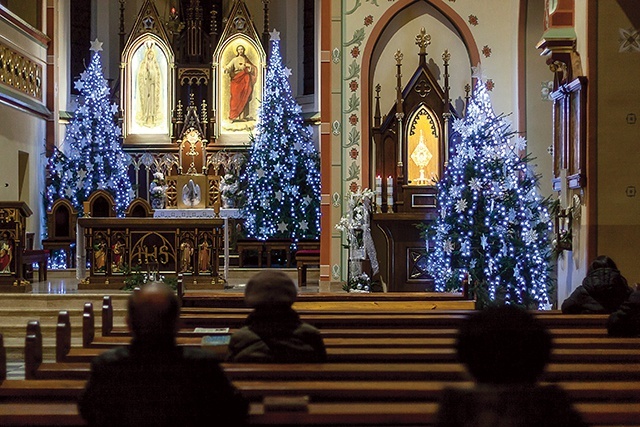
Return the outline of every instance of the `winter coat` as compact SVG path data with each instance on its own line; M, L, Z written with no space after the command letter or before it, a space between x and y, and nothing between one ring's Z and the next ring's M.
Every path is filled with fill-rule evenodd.
M99 355L92 360L90 377L78 402L79 412L90 426L153 426L157 427L214 425L219 426L244 426L249 403L226 377L215 354L198 348L176 346L174 341L163 345L149 344L134 340L130 346L114 348Z
M628 297L631 292L626 280L617 269L609 268L599 268L589 272L582 282L563 303L561 308L563 313L568 314L611 313L617 310L620 306Z
M580 414L574 409L566 393L556 385L539 386L535 385L514 385L496 386L483 384L470 389L447 388L443 391L435 423L435 427L493 427L497 426L524 427L556 426L561 427L582 427L587 425L582 419Z
M610 336L640 336L640 291L634 291L618 310L611 314L608 320L607 325L608 332Z
M247 318L246 325L232 335L230 340L227 361L232 362L257 363L299 363L326 362L326 350L322 338L318 329L307 323L302 322L298 314L289 306L277 308L256 308Z

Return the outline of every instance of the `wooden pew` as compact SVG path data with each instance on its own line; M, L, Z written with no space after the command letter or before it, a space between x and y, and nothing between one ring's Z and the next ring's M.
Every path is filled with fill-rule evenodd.
M455 362L457 358L455 350L455 338L401 338L324 338L328 353L328 362L373 362L380 361L395 362ZM568 339L556 338L554 342L554 348L551 360L555 362L573 363L577 361L597 363L631 363L640 361L640 338L614 338ZM128 341L102 342L102 345L95 345L91 348L71 349L71 328L68 311L60 311L56 333L56 362L88 362L106 348L129 343ZM181 345L200 346L199 337L179 337L177 342ZM90 308L84 314L91 314ZM84 326L92 322L82 322Z
M266 411L262 403L250 404L249 425L260 425L333 426L355 425L360 426L428 426L434 423L437 410L437 403L409 402L339 403L332 402L328 403L309 403L306 412ZM80 417L75 403L19 403L13 402L0 405L0 424L5 426L24 425L74 426L85 424ZM640 417L640 403L579 403L574 405L588 424L596 426L628 426L637 425L637 421Z

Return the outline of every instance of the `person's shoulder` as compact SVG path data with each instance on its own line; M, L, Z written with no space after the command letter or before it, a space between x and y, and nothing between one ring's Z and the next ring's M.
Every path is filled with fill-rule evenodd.
M191 362L213 363L217 364L219 361L219 357L214 352L205 350L197 347L181 346L182 354L182 358Z
M119 346L114 348L107 350L101 353L93 359L93 364L111 364L130 359L130 350L128 346Z

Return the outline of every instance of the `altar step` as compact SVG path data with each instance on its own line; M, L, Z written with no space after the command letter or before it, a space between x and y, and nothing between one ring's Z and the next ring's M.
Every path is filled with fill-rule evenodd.
M85 303L90 301L93 305L97 332L101 327L101 311L103 294L2 294L0 301L0 332L3 336L8 361L23 361L27 322L34 320L40 321L43 338L43 352L45 361L55 361L55 342L57 318L59 311L64 310L69 312L72 329L72 346L82 346L82 315ZM125 321L127 293L111 294L114 311L114 327L125 327Z

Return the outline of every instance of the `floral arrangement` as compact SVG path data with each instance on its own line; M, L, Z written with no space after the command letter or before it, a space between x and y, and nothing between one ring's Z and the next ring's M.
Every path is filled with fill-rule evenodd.
M142 273L140 266L137 266L132 269L128 268L126 269L124 282L121 290L132 291L150 282L159 281L163 282L174 290L177 290L178 281L176 277L167 277L156 272L152 272Z
M233 207L239 200L241 195L240 184L237 176L230 173L226 173L222 178L220 184L220 193L225 207Z
M350 248L360 248L364 247L363 233L365 229L369 227L369 219L371 212L371 202L375 196L374 190L366 189L350 194L348 205L348 209L335 226L337 229L346 233L346 237Z
M160 201L163 206L166 195L167 187L165 179L164 174L160 172L155 172L153 175L153 179L150 185L149 194L153 205L155 201Z
M371 262L372 275L378 273L378 265L376 253L370 231L370 219L372 212L372 202L375 197L375 192L369 189L364 189L350 194L347 209L335 227L345 233L349 250L349 258L348 279L342 289L348 292L370 292L372 287L372 281L368 274L362 271L362 262L368 257Z
M361 293L367 293L371 291L372 284L371 279L365 272L352 276L343 286L343 290L348 292Z

